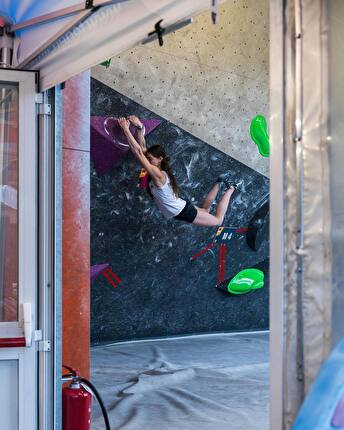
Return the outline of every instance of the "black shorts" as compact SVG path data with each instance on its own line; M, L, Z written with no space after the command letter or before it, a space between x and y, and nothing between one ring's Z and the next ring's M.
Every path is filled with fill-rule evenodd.
M174 216L174 219L187 222L189 223L193 223L197 215L197 210L195 206L191 203L190 202L186 202L186 204L182 211L176 216Z

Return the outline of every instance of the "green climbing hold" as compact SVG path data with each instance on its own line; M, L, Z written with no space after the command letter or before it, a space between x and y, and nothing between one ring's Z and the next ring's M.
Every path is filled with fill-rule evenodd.
M251 122L250 129L250 134L253 141L258 146L259 152L262 156L267 157L270 155L270 149L269 136L267 130L267 123L265 117L261 115L257 115Z
M232 294L244 294L249 292L263 287L264 285L264 274L261 270L255 269L245 269L236 274L230 281L227 286L227 291Z
M107 59L109 60L105 60L104 62L100 63L100 65L105 66L106 70L109 66L110 68L111 63L111 59Z

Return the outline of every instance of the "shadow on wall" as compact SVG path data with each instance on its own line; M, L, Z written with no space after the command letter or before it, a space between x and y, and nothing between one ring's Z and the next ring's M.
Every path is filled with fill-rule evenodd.
M108 172L100 176L92 168L91 185L91 257L92 265L108 263L111 269L122 281L114 286L103 276L98 278L92 283L91 298L91 340L93 344L120 340L195 333L264 329L268 328L268 297L269 277L268 254L269 250L268 237L264 238L258 252L248 248L245 235L235 235L228 245L226 263L227 268L226 279L244 268L258 267L265 272L265 287L247 295L234 298L215 289L217 281L218 249L213 248L193 262L189 258L211 242L216 230L212 228L197 227L173 220L164 219L149 196L137 186L140 167L130 153ZM161 120L160 124L147 138L148 145L161 144L170 156L171 164L182 192L182 197L199 205L220 173L231 171L233 180L244 181L228 210L224 225L246 227L263 199L269 192L269 182L267 178L167 121L103 84L93 79L91 89L91 115L117 117L136 113L140 118ZM97 142L92 140L93 149Z

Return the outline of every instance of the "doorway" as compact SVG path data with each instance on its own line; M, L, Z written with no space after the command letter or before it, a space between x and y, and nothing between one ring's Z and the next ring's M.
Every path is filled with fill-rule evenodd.
M95 273L91 289L91 364L93 383L99 383L111 411L124 425L143 426L141 411L156 403L172 421L182 419L180 413L185 406L191 425L201 419L192 404L201 385L191 394L187 391L195 380L193 370L207 367L213 372L226 368L227 376L236 372L241 384L260 367L262 380L256 382L256 395L252 386L248 387L245 395L254 402L259 397L263 403L256 405L263 421L252 422L248 415L234 425L245 425L249 428L263 428L268 426L268 330L269 241L266 235L259 249L251 249L247 241L246 228L269 199L268 160L261 156L249 136L250 120L260 112L268 117L269 81L268 1L249 6L227 2L220 9L220 24L212 28L208 13L197 17L192 24L165 38L165 47L160 48L153 43L129 50L112 59L110 67L100 65L91 70L91 263ZM135 114L145 122L147 145L163 144L168 153L175 176L186 199L198 204L220 173L229 172L233 181L243 181L243 187L233 199L223 226L236 228L227 244L225 280L230 280L240 271L249 267L262 271L265 277L264 289L235 298L219 290L219 246L207 248L212 242L217 229L203 229L163 218L146 193L138 187L140 167L130 153L117 146L116 154L110 152L111 142L104 123L107 119ZM209 427L217 405L221 413L215 428L221 428L225 415L229 420L231 407L224 401L229 380L224 381L223 391L209 391L209 398L198 399L214 408L207 419L203 415L204 425ZM161 427L163 418L156 413L156 425ZM144 391L148 404L139 403ZM160 404L155 396L165 398ZM160 387L153 391L155 381Z

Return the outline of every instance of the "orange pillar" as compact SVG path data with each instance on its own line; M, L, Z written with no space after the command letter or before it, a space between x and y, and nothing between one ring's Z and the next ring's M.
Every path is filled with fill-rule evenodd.
M62 137L63 141L62 168L62 211L63 221L62 268L63 272L62 279L62 306L62 325L63 363L79 369L84 377L89 378L90 324L90 73L87 71L67 81L62 93Z

